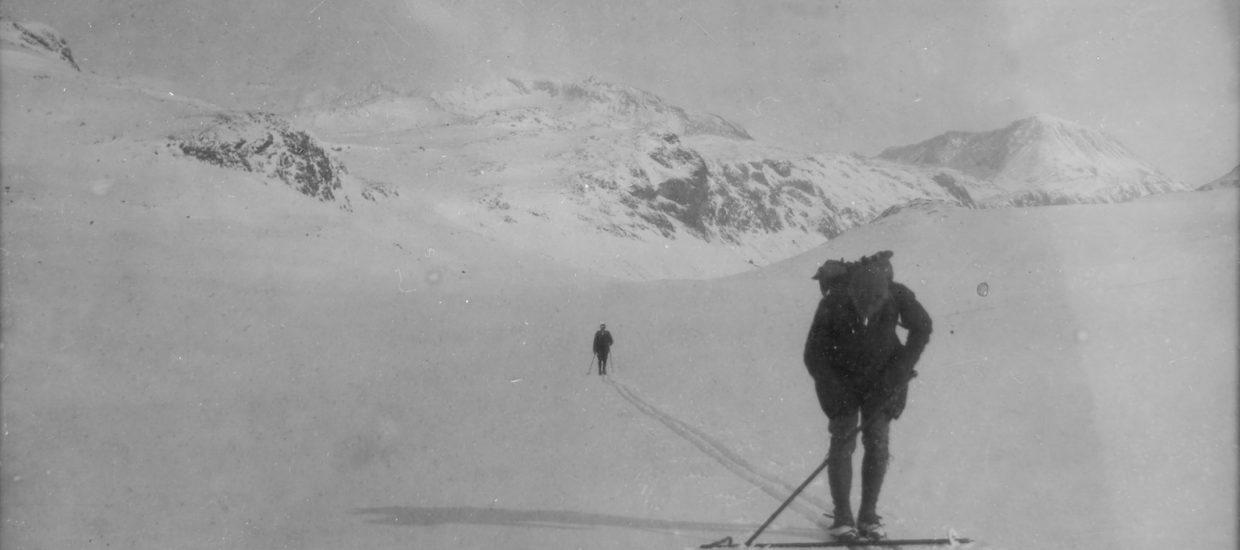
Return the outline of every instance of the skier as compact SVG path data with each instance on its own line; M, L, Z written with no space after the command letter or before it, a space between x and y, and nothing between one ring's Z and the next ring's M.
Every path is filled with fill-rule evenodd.
M601 376L607 374L606 369L610 348L614 341L612 335L607 329L605 324L600 324L599 330L595 333L593 343L593 351L598 360L598 374Z
M881 539L886 537L876 504L889 461L888 440L890 422L898 418L905 407L909 380L916 376L915 366L933 330L930 316L906 286L893 282L892 251L883 251L855 262L827 261L815 275L823 295L819 303L805 344L804 362L813 380L820 405L829 420L830 443L827 460L827 472L835 518L828 532L837 539ZM864 451L861 472L862 493L859 513L854 520L850 500L853 473L852 460L859 423ZM909 331L905 343L901 343L896 332L897 323Z

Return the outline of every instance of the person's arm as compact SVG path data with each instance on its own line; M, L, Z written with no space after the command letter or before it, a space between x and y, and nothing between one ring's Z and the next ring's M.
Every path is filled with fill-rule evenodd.
M816 379L829 368L829 361L827 354L829 343L828 327L829 323L828 299L824 297L820 300L806 340L803 356L803 361L810 374Z
M932 332L932 321L927 311L918 301L912 291L900 283L893 283L892 290L899 309L900 324L908 330L906 341L898 361L905 374L911 376L929 339Z

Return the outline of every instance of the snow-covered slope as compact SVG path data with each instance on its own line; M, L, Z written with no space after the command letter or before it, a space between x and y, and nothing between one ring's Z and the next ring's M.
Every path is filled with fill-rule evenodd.
M467 86L456 90L437 93L432 96L440 105L469 119L473 124L522 126L529 130L567 130L599 127L691 135L713 135L742 140L752 139L748 133L738 125L716 115L689 112L647 91L590 78L580 82L562 82L546 79L526 79L509 78L486 85Z
M827 430L799 356L819 291L809 276L823 259L894 249L897 279L914 289L937 323L905 416L893 428L894 461L881 506L894 536L939 536L948 525L982 541L976 548L1233 548L1236 544L1236 190L1173 194L1114 205L978 210L940 203L920 204L840 235L825 247L729 278L619 283L550 256L591 253L572 246L579 226L548 222L547 243L521 248L463 212L462 188L483 198L497 158L511 158L498 129L487 135L453 117L433 133L418 125L324 144L359 180L378 174L401 191L385 200L353 202L353 211L300 194L264 172L224 168L173 152L171 137L215 127L220 110L199 101L148 91L135 82L79 73L57 59L0 51L0 243L0 393L4 425L0 450L0 548L462 548L690 548L728 535L742 541L824 456ZM818 539L827 492L820 480L768 530L765 541ZM611 383L587 375L590 333L605 321L617 336ZM665 244L675 251L656 259L688 264L671 239L651 246L598 252L646 267ZM717 136L677 136L710 164L714 148L742 147ZM849 159L849 181L899 168ZM513 164L499 173L543 183L542 164ZM547 153L564 151L560 135L538 133ZM763 177L810 170L761 164ZM680 150L657 134L649 151ZM856 193L896 194L901 184ZM697 249L708 260L727 248Z
M1151 166L1137 158L1119 142L1102 132L1048 115L1038 115L1013 122L1005 128L986 132L949 132L916 144L885 149L879 157L913 165L950 167L995 184L994 191L975 197L987 205L1007 205L1028 206L1052 204L1117 202L1151 194L1188 190L1183 184L1169 179Z
M210 166L193 163L169 173L141 155L95 163L99 149L78 144L59 160L4 151L4 323L3 547L252 548L690 548L729 534L742 541L815 465L826 450L825 426L798 356L818 292L809 275L822 259L894 249L898 279L912 286L937 321L907 413L894 429L894 461L882 505L894 536L939 535L948 525L999 548L1233 548L1235 488L1235 191L1177 194L1119 205L1010 210L912 209L847 233L820 251L722 281L589 282L530 256L412 214L396 224L371 223L314 200L278 201L297 194L281 187L238 184ZM814 540L827 496L820 481L770 529L763 540ZM612 384L587 375L589 334L600 320L617 334Z

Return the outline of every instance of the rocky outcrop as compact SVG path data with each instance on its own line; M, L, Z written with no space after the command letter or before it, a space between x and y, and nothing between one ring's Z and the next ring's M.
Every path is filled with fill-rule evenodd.
M829 239L854 226L868 222L891 207L914 201L934 201L969 208L976 206L967 188L971 178L941 172L937 177L920 170L844 154L803 156L746 142L733 142L723 151L717 150L718 137L683 138L673 134L650 135L624 157L577 154L576 187L595 201L582 200L583 204L623 205L622 216L601 214L583 213L614 233L637 238L650 232L664 238L691 238L737 246L778 233L812 236L807 242Z
M342 177L346 172L345 166L330 156L323 146L305 132L291 128L285 120L274 114L261 112L219 113L206 128L189 135L173 138L173 144L182 154L217 166L257 173L282 182L305 196L328 202L336 202L342 187Z
M77 71L81 70L74 58L66 40L54 29L44 24L35 22L20 22L9 20L0 20L0 42L24 50L64 63Z

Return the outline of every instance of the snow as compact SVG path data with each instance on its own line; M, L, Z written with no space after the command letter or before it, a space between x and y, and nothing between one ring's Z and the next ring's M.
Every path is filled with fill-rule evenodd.
M950 167L995 184L995 193L978 193L979 202L995 205L1028 200L1031 196L1055 203L1119 202L1150 194L1188 190L1184 184L1170 180L1153 167L1137 158L1116 139L1102 132L1048 114L1038 114L1014 122L1003 128L985 132L950 132L916 144L885 149L880 158L920 165Z
M448 182L404 185L391 201L357 203L351 214L249 173L225 170L172 154L165 138L205 124L211 112L200 103L127 92L123 81L51 70L4 51L0 125L3 414L0 547L9 548L591 548L691 548L729 535L742 541L823 458L827 427L799 358L819 291L810 276L823 260L893 249L896 277L914 290L936 321L905 416L893 426L893 461L881 505L891 536L940 536L951 526L986 548L1235 548L1236 539L1237 190L1173 194L1123 204L992 210L922 205L856 229L806 254L727 278L632 282L548 259L546 249L582 250L581 234L547 234L539 248L513 246L443 215L468 192ZM762 540L813 540L828 496L821 478L767 532ZM603 321L617 338L610 380L587 374L590 335ZM616 250L638 265L675 260L656 249ZM424 156L386 161L413 174L435 169ZM445 140L439 151L461 165L476 161Z

